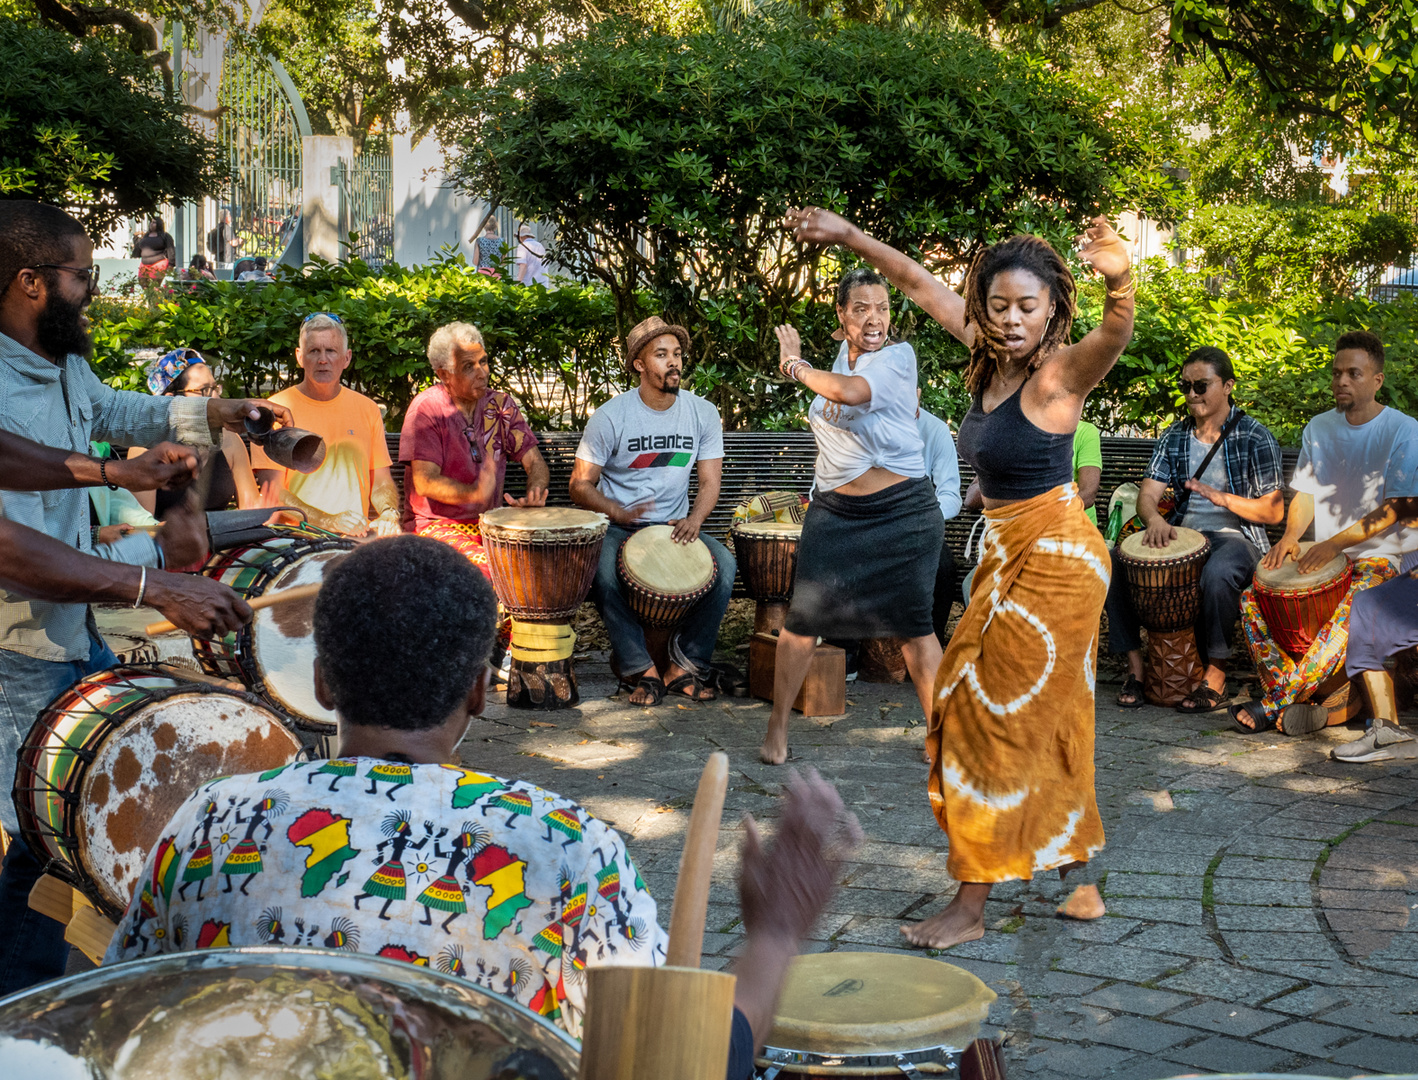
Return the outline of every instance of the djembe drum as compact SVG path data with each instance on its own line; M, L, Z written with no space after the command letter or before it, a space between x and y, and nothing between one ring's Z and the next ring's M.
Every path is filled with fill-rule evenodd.
M575 706L580 700L573 659L575 636L571 622L594 581L609 520L604 514L572 508L530 507L502 507L481 514L480 527L492 582L504 610L512 617L511 664L506 701L510 707L553 710Z
M961 968L924 957L868 952L836 952L799 956L793 961L778 1003L774 1024L758 1062L765 1080L787 1073L821 1076L955 1075L959 1057L974 1039L996 996L979 978Z
M1340 554L1318 570L1303 575L1298 570L1298 560L1288 561L1275 571L1258 566L1254 578L1254 595L1258 607L1274 642L1294 659L1299 660L1305 655L1315 638L1332 616L1352 585L1352 564L1348 556ZM1312 541L1300 544L1302 556L1312 545Z
M277 712L255 695L182 680L167 672L143 667L120 667L90 675L59 695L39 716L19 750L14 795L23 840L52 874L79 889L105 914L119 919L128 905L146 857L164 840L161 834L176 810L201 783L222 776L271 769L290 763L302 748Z
M169 1077L329 1077L389 1080L575 1080L579 1056L576 1042L554 1025L515 1000L464 979L398 960L334 950L265 947L192 951L153 956L49 982L0 1001L0 1056L13 1076L51 1079ZM454 947L430 963L456 965L460 950Z
M786 612L792 593L802 527L800 523L766 520L737 523L731 527L735 555L745 591L756 603L754 632L775 634L783 627Z
M1211 545L1199 531L1177 526L1175 538L1163 549L1145 546L1145 531L1127 536L1116 548L1116 561L1124 575L1138 620L1149 632L1143 684L1145 698L1154 705L1174 706L1184 700L1202 680L1205 671L1197 652L1194 625L1201 604L1200 579Z
M203 671L212 676L236 680L275 705L303 731L326 739L336 734L336 716L315 698L313 668L316 653L313 634L314 596L258 610L250 623L220 638L192 638L193 653ZM358 545L356 541L307 526L292 528L276 527L277 536L253 543L235 546L213 554L201 573L233 588L248 601L294 587L319 583L330 564Z
M623 544L617 558L617 569L627 603L644 627L666 629L675 627L714 587L718 571L717 565L707 545L699 538L688 544L677 543L672 538L673 526L653 525L638 530Z

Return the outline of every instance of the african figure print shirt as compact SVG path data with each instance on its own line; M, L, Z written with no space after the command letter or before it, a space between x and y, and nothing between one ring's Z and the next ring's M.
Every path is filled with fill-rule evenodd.
M177 811L144 868L139 885L105 957L105 964L161 953L226 946L273 945L331 948L397 959L463 977L517 1000L579 1037L584 1008L585 970L589 965L658 965L664 963L666 936L657 923L656 906L615 831L569 800L533 785L445 765L406 765L371 757L297 763L267 772L219 779L204 785Z

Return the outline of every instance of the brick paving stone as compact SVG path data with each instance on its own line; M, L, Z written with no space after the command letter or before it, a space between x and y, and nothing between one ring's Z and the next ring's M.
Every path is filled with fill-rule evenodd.
M1225 931L1222 936L1238 960L1253 956L1274 960L1328 960L1336 958L1334 947L1324 935L1317 933L1272 933L1253 931Z
M1180 956L1220 960L1225 956L1216 943L1201 929L1194 927L1180 927L1164 924L1141 931L1127 939L1127 945L1174 953Z
M1172 1010L1193 1000L1190 996L1121 983L1117 983L1096 991L1082 999L1083 1003L1118 1012L1130 1013L1150 1017Z
M1259 858L1228 853L1214 872L1215 879L1232 878L1244 878L1250 880L1259 880L1309 883L1314 869L1313 860L1305 861L1280 858Z
M1351 1005L1325 1013L1323 1019L1328 1023L1359 1029L1394 1038L1418 1040L1418 1017L1411 1015L1402 1015L1383 1006L1384 1005ZM1392 1002L1393 1008L1413 1009L1415 1002L1411 1000L1402 1004Z
M1246 930L1278 932L1320 933L1320 926L1313 909L1217 904L1213 910L1217 925L1222 931Z
M1377 1072L1398 1073L1409 1073L1418 1072L1418 1044L1411 1042L1366 1035L1363 1039L1340 1048L1333 1055L1333 1059L1339 1063L1356 1066Z
M1285 976L1252 971L1221 962L1209 961L1197 961L1183 973L1158 981L1158 988L1255 1005L1296 985L1302 980Z
M1303 840L1270 836L1256 836L1247 834L1237 838L1228 845L1228 857L1232 855L1248 855L1272 858L1302 859L1312 862L1325 850L1327 845L1320 841Z
M1201 894L1200 878L1175 875L1114 872L1109 870L1104 895L1111 897L1152 897L1164 899L1199 899Z
M1151 1054L1157 1053L1194 1037L1194 1033L1188 1029L1134 1016L1120 1016L1096 1026L1088 1037L1097 1042Z
M1031 1072L1047 1070L1051 1073L1073 1077L1102 1077L1134 1055L1130 1052L1102 1045L1084 1047L1061 1042L1051 1045L1044 1043L1044 1049L1030 1056L1028 1067Z
M1265 1009L1296 1016L1308 1016L1333 1010L1335 1006L1348 1005L1361 995L1363 991L1327 986L1311 986L1273 998L1265 1003Z
M1309 908L1312 902L1309 883L1226 878L1213 880L1213 896L1216 904L1276 905Z
M1307 1020L1302 1020L1253 1037L1255 1041L1319 1058L1329 1057L1335 1043L1353 1039L1353 1031Z
M1105 917L1088 922L1070 922L1066 923L1069 936L1075 940L1095 942L1114 942L1130 933L1142 924L1139 920L1116 917Z
M1249 1008L1243 1005L1221 1001L1207 1001L1193 1007L1169 1014L1167 1019L1171 1022L1209 1030L1222 1034L1244 1038L1285 1021L1285 1017L1269 1012Z
M1149 921L1162 921L1192 926L1200 924L1202 916L1202 909L1199 900L1176 901L1147 898L1129 898L1108 896L1105 889L1106 906L1110 915Z
M1183 967L1187 962L1184 958L1168 954L1152 952L1116 945L1079 947L1056 961L1055 965L1058 969L1081 974L1093 974L1133 982L1146 982L1163 977L1169 972Z
M1269 1072L1289 1058L1290 1052L1222 1036L1214 1036L1199 1043L1188 1046L1169 1049L1161 1056L1195 1067L1221 1073L1244 1072Z

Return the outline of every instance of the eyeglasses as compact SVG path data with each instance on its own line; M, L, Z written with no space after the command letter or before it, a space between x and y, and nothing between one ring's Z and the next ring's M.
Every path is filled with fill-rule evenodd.
M1180 379L1177 385L1179 390L1184 396L1194 393L1198 396L1203 396L1212 382L1217 380L1208 379L1194 380L1190 380Z
M315 312L308 315L303 319L302 324L303 326L318 317L323 316L330 319L343 327L343 320L336 314L328 312Z
M189 396L218 397L222 396L223 388L221 383L212 383L206 387L195 389L187 389L179 392L179 396Z
M74 274L85 283L88 291L91 295L97 293L99 285L100 269L96 264L88 267L74 267L61 264L35 264L33 268L50 268L64 270Z
M482 454L482 450L477 440L476 434L471 426L464 429L464 433L469 445L472 458L474 463L481 464L483 459Z

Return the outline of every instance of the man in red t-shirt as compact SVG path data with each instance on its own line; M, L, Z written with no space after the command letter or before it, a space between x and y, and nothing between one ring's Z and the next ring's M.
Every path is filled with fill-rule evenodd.
M458 322L439 327L431 337L426 354L439 381L415 397L407 413L401 433L400 460L406 462L404 530L439 539L467 556L486 576L489 572L478 523L481 512L503 505L544 506L550 477L535 437L511 395L489 389L490 366L479 330L470 324ZM502 493L508 459L519 463L527 474L527 495L519 499Z

